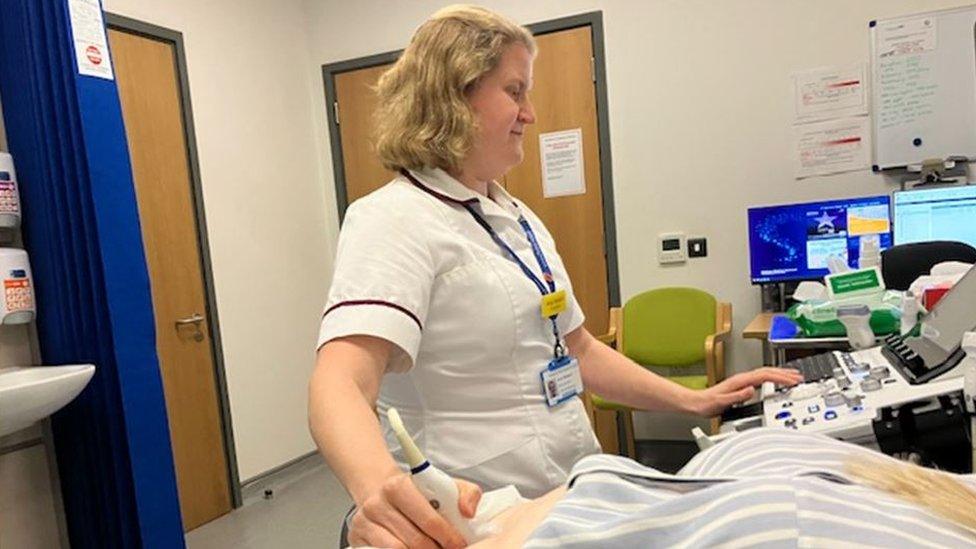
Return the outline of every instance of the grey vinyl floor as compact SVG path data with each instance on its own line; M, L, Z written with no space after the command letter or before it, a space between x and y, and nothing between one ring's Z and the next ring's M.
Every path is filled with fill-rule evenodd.
M313 548L318 549L332 549L337 547L343 518L351 505L351 500L330 470L323 463L273 486L274 497L268 500L261 497L245 498L243 506L226 515L189 532L185 537L188 549L276 549L280 548L295 549Z

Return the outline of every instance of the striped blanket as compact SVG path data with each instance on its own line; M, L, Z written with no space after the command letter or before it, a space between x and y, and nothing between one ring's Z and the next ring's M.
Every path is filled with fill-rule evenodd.
M605 548L630 547L976 547L976 535L924 509L877 490L858 484L844 474L844 461L861 456L880 457L877 452L825 437L780 429L755 429L734 437L695 456L683 469L672 476L617 456L595 455L580 460L571 471L569 491L526 542L528 548L565 547ZM957 477L976 489L972 474Z

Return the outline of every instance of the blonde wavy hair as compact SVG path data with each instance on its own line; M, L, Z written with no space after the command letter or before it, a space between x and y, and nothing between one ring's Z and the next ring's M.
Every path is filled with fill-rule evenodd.
M376 151L383 166L390 170L434 168L457 171L472 145L477 129L477 120L466 98L466 93L487 73L496 67L505 50L512 44L523 44L534 56L536 47L532 34L525 28L487 9L469 5L452 5L438 11L419 27L398 61L380 77L376 89L380 105L374 113L374 135Z
M976 491L964 484L953 475L938 471L927 469L911 463L899 463L892 460L873 459L865 460L852 456L845 461L845 468L849 474L870 486L917 505L930 510L976 534Z

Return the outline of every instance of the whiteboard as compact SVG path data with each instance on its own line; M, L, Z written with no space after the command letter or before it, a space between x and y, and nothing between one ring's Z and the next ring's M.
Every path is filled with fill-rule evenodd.
M882 169L917 164L927 159L960 156L976 161L976 26L976 5L875 21L870 23L873 85L874 169Z

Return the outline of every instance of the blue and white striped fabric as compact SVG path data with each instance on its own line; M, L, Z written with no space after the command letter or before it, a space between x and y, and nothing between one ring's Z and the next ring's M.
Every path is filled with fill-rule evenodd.
M755 429L732 438L695 456L677 475L665 474L618 456L594 455L578 461L570 476L570 489L525 544L528 548L565 547L608 548L617 547L925 547L976 547L975 534L930 512L882 492L855 483L844 475L843 464L852 456L881 457L877 452L825 437L778 429ZM972 474L958 478L976 488Z

